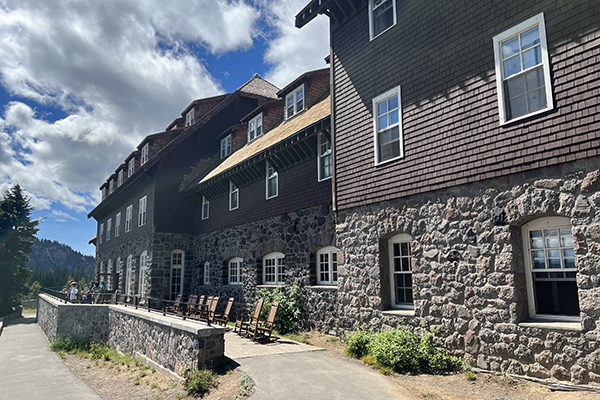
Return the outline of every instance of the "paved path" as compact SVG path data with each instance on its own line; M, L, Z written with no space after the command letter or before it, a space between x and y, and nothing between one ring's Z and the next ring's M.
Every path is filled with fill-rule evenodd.
M0 337L0 400L36 400L40 399L51 400L103 400L97 394L72 373L56 354L49 350L46 337L35 321L35 315L28 315L27 317L5 323L4 329Z

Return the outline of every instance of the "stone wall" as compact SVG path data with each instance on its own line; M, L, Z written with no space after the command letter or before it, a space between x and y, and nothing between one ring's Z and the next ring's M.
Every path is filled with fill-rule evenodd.
M362 329L378 330L403 325L438 330L443 342L472 364L484 369L571 381L575 383L600 382L600 248L600 158L592 158L584 162L580 161L435 192L338 212L337 239L344 254L339 264L338 303L339 323L343 333L355 329L359 323ZM545 216L563 216L570 218L573 234L581 322L542 322L529 319L521 225ZM414 310L390 310L390 283L387 250L388 239L398 233L411 235Z

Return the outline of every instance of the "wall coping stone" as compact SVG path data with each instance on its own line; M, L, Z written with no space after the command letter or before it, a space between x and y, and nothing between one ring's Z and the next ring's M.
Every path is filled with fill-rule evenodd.
M583 330L579 322L549 322L531 321L526 322L522 322L517 325L520 327L533 328L537 328L553 330L576 331L581 331Z
M322 290L326 290L337 291L338 287L335 285L314 285L310 286L307 286L311 289Z
M382 314L387 315L403 316L407 316L412 317L410 316L415 316L415 312L413 308L412 310L407 309L395 309L391 310L386 310L382 311Z

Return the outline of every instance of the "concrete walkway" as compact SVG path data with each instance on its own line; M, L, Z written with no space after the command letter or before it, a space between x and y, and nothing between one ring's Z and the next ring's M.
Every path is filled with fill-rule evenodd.
M47 338L35 321L35 315L26 315L25 318L5 322L3 331L0 337L0 400L34 400L43 399L52 400L56 399L67 400L103 400L98 395L71 372L55 353L49 350Z

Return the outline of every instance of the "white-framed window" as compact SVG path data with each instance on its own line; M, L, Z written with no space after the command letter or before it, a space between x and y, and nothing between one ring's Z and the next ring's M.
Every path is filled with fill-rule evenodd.
M304 83L297 88L286 96L286 119L288 119L305 109Z
M317 253L317 269L318 284L323 285L336 285L338 280L337 263L337 257L338 249L332 246L328 246L319 250Z
M121 186L123 182L123 171L121 168L118 173L118 176L117 187Z
M170 290L171 300L175 299L176 295L183 293L183 284L185 252L182 250L173 250L171 258L171 269Z
M544 19L545 14L541 13L498 35L493 38L500 125L517 120L552 109L553 105L548 52Z
M224 158L231 154L232 152L232 135L230 134L225 137L225 138L221 139L220 146L220 158Z
M577 283L576 281L577 271L573 246L573 238L571 222L567 217L545 217L529 222L522 227L522 234L524 246L529 312L529 316L553 320L569 320L578 321L580 314Z
M147 251L143 251L140 256L139 280L139 288L138 293L139 291L140 296L145 297L146 295L146 275L148 267L147 262Z
M147 200L147 196L143 196L145 197L140 198L139 203L138 224L139 228L140 227L146 224L146 212Z
M203 284L205 285L209 285L210 283L210 264L207 260L204 264L203 280Z
M114 290L114 283L112 277L113 270L112 269L112 259L107 260L107 267L105 279L105 283L108 290Z
M248 140L249 142L263 135L263 122L262 113L261 113L249 121L248 126Z
M135 170L135 157L131 158L128 164L128 177L130 177L134 174Z
M122 269L123 262L121 258L122 257L118 257L116 263L116 267L115 272L116 274L120 274Z
M102 200L104 200L107 196L107 188L105 185L104 188L103 186L101 190L102 196Z
M111 238L112 220L112 218L110 218L107 220L106 231L106 241L109 241Z
M124 294L127 295L131 295L131 284L133 269L133 255L129 254L127 258L126 270L124 286Z
M121 220L121 212L120 212L116 214L115 221L115 238L120 236Z
M396 4L396 0L369 0L369 10L370 38L372 40L393 26L397 23Z
M263 257L263 284L272 284L277 285L285 283L285 256L283 253L275 252L267 255Z
M330 179L332 175L332 156L331 143L323 133L319 133L318 138L318 180L320 181Z
M389 264L391 288L391 304L393 308L410 309L414 308L411 258L410 243L411 237L406 234L398 234L389 239L388 243L389 247Z
M202 220L208 219L209 217L209 201L204 195L202 198Z
M400 87L397 87L373 99L373 107L375 140L375 165L397 159L403 157L403 143Z
M269 199L278 196L278 174L274 167L267 160L266 167L266 198Z
M231 181L230 181L229 202L229 211L234 210L238 208L239 206L239 188Z
M143 146L141 154L141 165L145 164L148 160L149 156L149 143L147 143Z
M242 258L236 257L229 260L228 265L228 284L233 285L240 285L243 283L242 278L242 270L243 262Z
M108 186L108 194L110 195L114 190L113 184L114 180L112 178L110 181L109 179Z
M101 244L103 243L104 227L104 223L101 223L99 226L99 232L98 236L99 244Z
M132 227L132 215L133 205L129 205L126 209L125 227L125 231L126 233L131 231Z
M185 126L187 127L193 125L195 121L194 118L195 114L194 109L193 107L186 115L186 122Z

